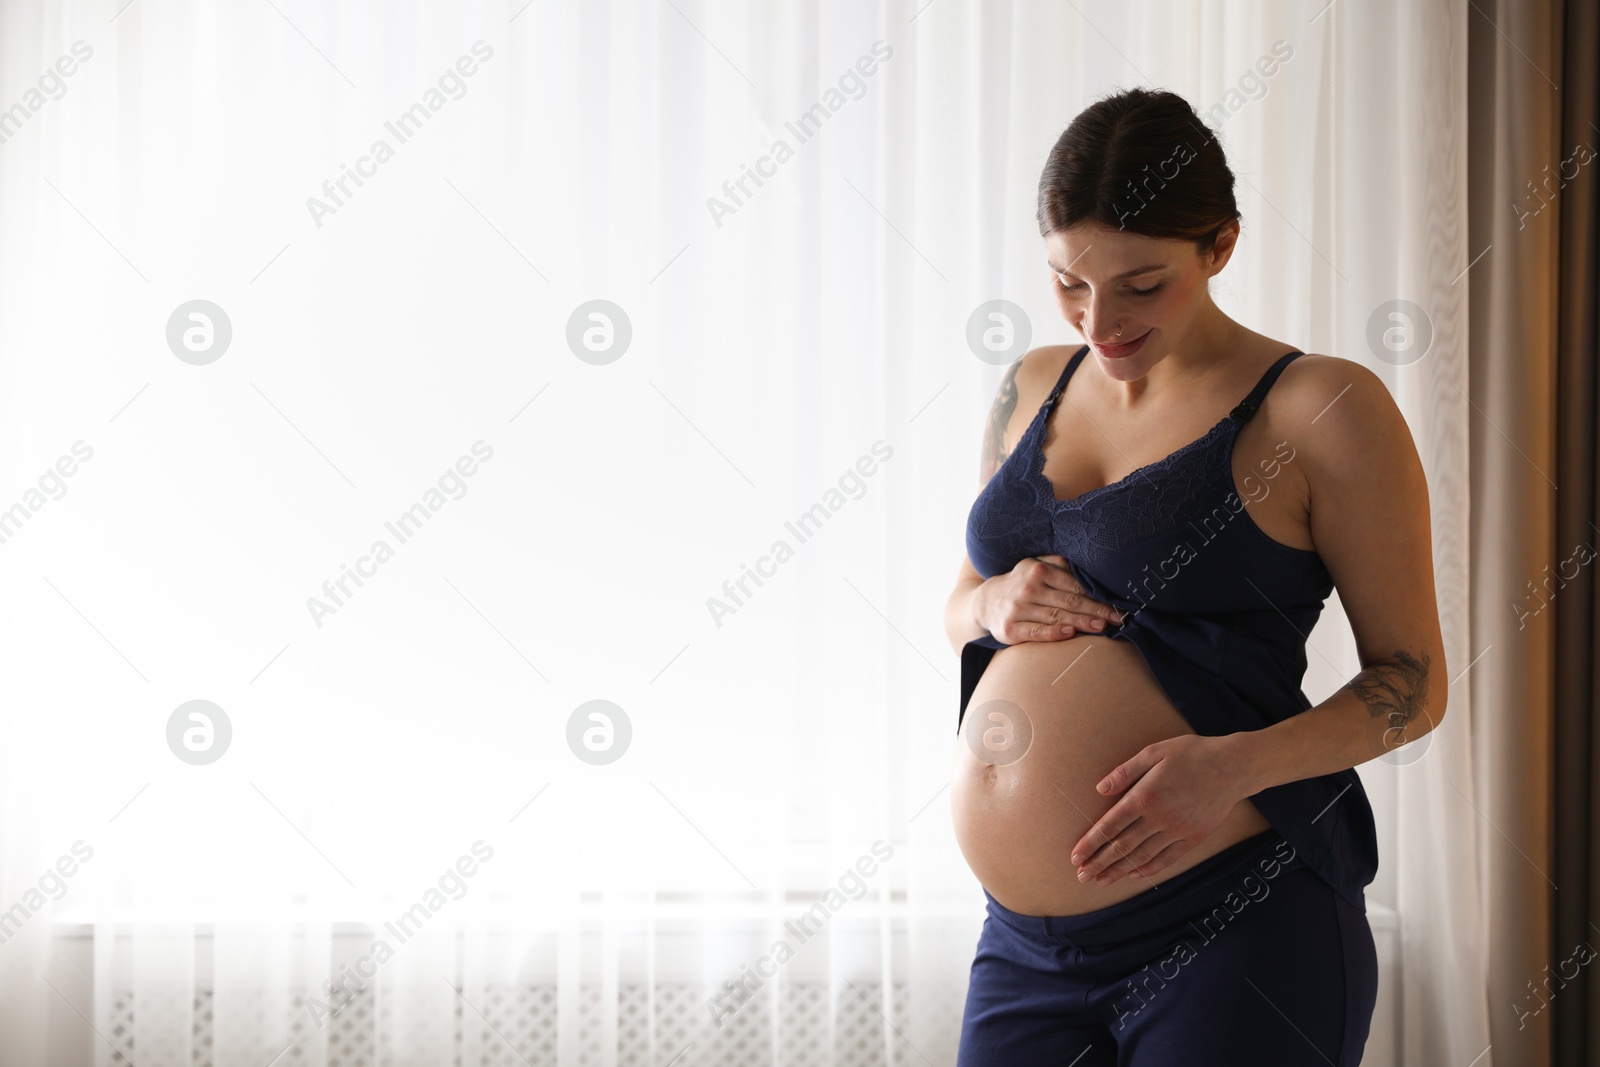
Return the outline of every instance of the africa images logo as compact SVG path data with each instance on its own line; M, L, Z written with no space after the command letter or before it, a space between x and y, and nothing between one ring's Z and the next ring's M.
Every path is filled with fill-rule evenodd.
M797 148L811 140L831 117L839 113L849 101L859 101L868 92L867 80L877 72L880 60L885 63L894 56L894 49L884 41L879 39L871 47L871 56L863 55L836 80L837 87L828 87L821 100L802 113L796 120L784 122L784 127L795 139L795 147L782 137L774 141L768 152L755 160L754 165L742 164L742 173L735 179L726 180L722 186L723 199L713 196L707 198L706 205L717 228L721 228L725 217L733 214L755 194L745 183L753 182L757 190L777 174L777 168L795 157Z

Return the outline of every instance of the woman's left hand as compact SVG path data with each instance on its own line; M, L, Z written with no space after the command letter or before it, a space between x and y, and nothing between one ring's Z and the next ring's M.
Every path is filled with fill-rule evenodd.
M1220 825L1234 805L1249 795L1234 749L1226 737L1185 734L1151 744L1109 773L1096 787L1102 795L1124 794L1075 844L1071 858L1079 867L1079 881L1106 885L1125 875L1144 878L1170 865Z

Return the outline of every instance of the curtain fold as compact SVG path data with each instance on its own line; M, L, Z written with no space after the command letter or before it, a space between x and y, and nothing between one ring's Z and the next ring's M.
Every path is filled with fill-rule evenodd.
M1600 791L1593 769L1600 765L1600 683L1594 667L1600 660L1600 619L1594 563L1600 547L1600 342L1600 193L1594 170L1600 162L1600 85L1595 58L1600 52L1600 5L1570 0L1562 5L1559 162L1553 167L1557 209L1550 227L1559 227L1559 271L1556 348L1558 385L1555 412L1556 456L1556 565L1553 569L1555 672L1553 879L1562 889L1554 895L1549 955L1556 996L1551 1005L1553 1063L1600 1067L1600 982L1590 965L1600 950Z
M1556 953L1554 908L1584 893L1582 880L1557 879L1555 830L1560 810L1554 754L1584 735L1570 736L1560 723L1558 681L1564 602L1547 580L1572 553L1562 542L1558 511L1586 491L1560 470L1559 439L1566 428L1594 436L1594 422L1563 424L1558 413L1567 379L1559 346L1563 198L1548 178L1568 153L1562 143L1562 6L1561 2L1477 4L1468 20L1470 227L1472 255L1482 257L1466 279L1471 288L1472 501L1474 666L1456 691L1469 686L1474 706L1486 712L1475 741L1482 773L1468 796L1491 832L1484 836L1485 931L1490 957L1488 1000L1494 1063L1524 1067L1569 1061L1552 1059L1552 1022L1564 1005L1547 979L1567 953Z

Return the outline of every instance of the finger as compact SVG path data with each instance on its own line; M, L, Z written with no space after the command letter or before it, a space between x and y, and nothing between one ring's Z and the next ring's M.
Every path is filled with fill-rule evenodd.
M1195 842L1181 838L1170 840L1166 846L1139 867L1145 878L1155 872L1168 868L1179 858L1194 847ZM1137 877L1142 875L1136 871L1132 876Z
M1041 560L1063 569L1071 574L1071 564L1065 557L1059 554L1047 554L1036 557Z
M1026 590L1013 609L1011 634L1023 640L1048 640L1069 637L1080 631L1094 633L1103 632L1109 623L1118 622L1108 617L1111 609L1078 590L1049 584L1055 579L1046 578L1048 566L1037 572L1041 585Z
M1122 877L1148 877L1160 868L1155 865L1155 859L1173 842L1173 838L1164 831L1157 831L1149 836L1129 853L1103 869L1095 878L1097 884L1109 884Z
M1053 624L1093 632L1103 631L1108 625L1120 625L1125 617L1115 609L1090 597L1080 589L1050 584L1033 591L1026 607L1030 612L1043 614Z
M1094 630L1111 624L1122 625L1126 622L1127 615L1115 607L1093 598L1080 589L1058 593L1051 591L1044 592L1041 598L1044 603L1062 608L1078 619L1081 628L1091 628L1089 624L1095 623Z
M1098 853L1139 818L1126 797L1116 803L1086 832L1072 850L1071 857L1073 863L1081 867L1093 861Z
M1194 847L1194 842L1178 839L1171 842L1147 862L1141 864L1139 868L1128 875L1133 878L1143 877L1148 878L1154 874L1169 867L1180 857Z
M1083 585L1074 574L1064 557L1056 556L1035 557L1035 561L1041 565L1033 569L1033 575L1047 587L1073 592L1082 592Z
M1142 749L1134 756L1116 767L1097 784L1097 791L1106 795L1114 795L1129 788L1159 763L1164 753L1154 744Z
M1087 863L1081 865L1078 875L1079 882L1098 881L1111 870L1131 856L1137 853L1147 840L1157 832L1146 823L1136 823L1102 847Z
M1028 641L1040 641L1059 640L1074 636L1081 629L1086 631L1091 628L1071 621L1071 616L1057 608L1049 608L1034 604L1017 606L1015 615L1000 638L1014 644L1015 640Z
M1034 595L1034 602L1046 608L1058 608L1075 618L1075 624L1084 629L1098 629L1109 623L1121 624L1126 620L1123 612L1087 595L1082 585L1072 573L1051 562L1063 556L1037 557L1044 565L1034 573L1042 587ZM1096 620L1100 620L1101 626L1096 628L1091 625Z

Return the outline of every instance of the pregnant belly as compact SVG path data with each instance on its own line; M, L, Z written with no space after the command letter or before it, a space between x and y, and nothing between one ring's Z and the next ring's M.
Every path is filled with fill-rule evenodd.
M1071 848L1118 797L1100 795L1094 787L1107 773L1147 745L1177 735L1195 733L1168 698L1132 642L1094 635L1082 635L1059 642L1024 642L997 651L971 695L957 745L951 804L956 837L966 860L983 886L1006 908L1026 915L1073 915L1099 909L1149 890L1147 879L1124 876L1108 885L1078 882ZM1154 876L1156 884L1239 841L1271 827L1250 800L1234 805L1220 826ZM973 734L986 731L988 744L975 750Z

